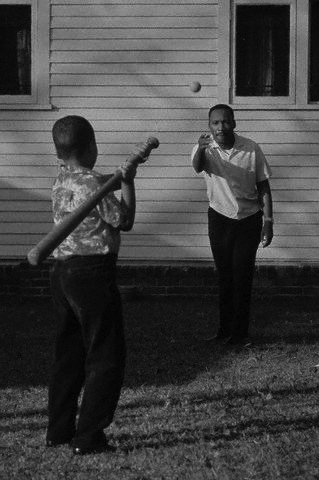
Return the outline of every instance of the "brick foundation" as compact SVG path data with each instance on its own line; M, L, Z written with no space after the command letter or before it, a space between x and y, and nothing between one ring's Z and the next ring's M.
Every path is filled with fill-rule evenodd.
M133 291L141 295L212 295L217 294L217 280L216 271L213 265L204 263L164 265L160 264L118 264L118 282L123 292ZM313 296L319 294L319 265L285 265L279 266L257 265L254 286L254 294L265 295L284 295ZM10 296L29 297L50 297L49 276L49 270L51 262L47 261L37 267L32 267L28 263L15 260L0 263L0 297Z

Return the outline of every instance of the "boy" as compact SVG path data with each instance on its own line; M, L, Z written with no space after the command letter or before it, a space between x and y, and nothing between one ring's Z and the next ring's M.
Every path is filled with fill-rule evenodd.
M232 108L223 104L217 104L209 110L209 127L212 135L205 134L201 136L192 153L192 162L195 172L204 172L209 200L208 218L209 238L219 280L219 302L220 326L215 339L232 345L247 343L251 294L257 248L261 239L264 248L271 243L273 235L272 201L269 180L271 170L259 146L251 140L233 133L236 125Z
M74 454L80 455L111 450L103 431L112 421L119 397L124 375L125 349L120 295L116 283L116 262L120 244L120 230L128 231L133 227L135 212L135 197L134 180L136 168L128 164L120 168L122 173L121 188L121 202L111 193L104 197L82 222L54 251L55 262L51 272L51 292L58 316L58 329L55 348L55 364L49 388L49 400L48 404L49 418L46 441L48 448L67 443L72 445ZM67 116L60 119L54 124L52 132L57 155L64 163L53 187L52 194L54 223L59 223L63 217L76 208L105 182L105 177L93 170L98 154L93 128L87 120L78 116ZM83 385L83 392L78 421L76 426L77 403Z

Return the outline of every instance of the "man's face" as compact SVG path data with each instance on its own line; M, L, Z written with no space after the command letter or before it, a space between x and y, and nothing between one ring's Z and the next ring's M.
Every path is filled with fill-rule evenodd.
M232 146L234 142L234 134L233 132L236 126L236 124L231 112L225 109L219 109L211 112L209 120L209 127L214 139L219 145L223 147Z

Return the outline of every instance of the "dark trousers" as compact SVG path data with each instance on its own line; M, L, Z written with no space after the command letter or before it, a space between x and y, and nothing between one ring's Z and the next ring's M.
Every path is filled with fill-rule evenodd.
M93 256L73 257L63 261L56 261L51 272L51 288L58 319L58 328L55 349L55 364L49 388L49 420L47 434L47 439L56 442L68 442L72 440L73 445L84 448L104 443L105 439L103 431L112 421L119 397L123 381L125 361L125 346L120 295L116 283L116 255L97 255ZM83 393L77 425L76 424L77 405L82 386Z
M226 336L243 337L248 334L251 296L256 254L261 235L262 223L262 211L241 220L231 219L220 214L209 207L208 214L209 237L213 256L218 274L219 290L220 334Z

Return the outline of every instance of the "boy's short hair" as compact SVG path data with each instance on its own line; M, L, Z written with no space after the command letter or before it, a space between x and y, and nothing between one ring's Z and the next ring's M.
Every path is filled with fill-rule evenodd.
M226 110L230 112L232 116L233 120L234 118L234 112L232 108L229 105L225 104L217 104L210 108L208 115L209 120L210 119L211 113L216 110Z
M52 130L52 134L58 158L65 160L69 159L71 155L81 155L88 147L92 141L95 141L95 134L92 125L83 117L74 115L70 115L61 118L54 123Z

